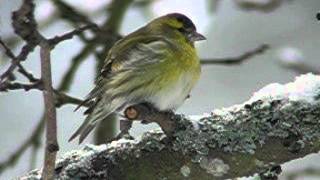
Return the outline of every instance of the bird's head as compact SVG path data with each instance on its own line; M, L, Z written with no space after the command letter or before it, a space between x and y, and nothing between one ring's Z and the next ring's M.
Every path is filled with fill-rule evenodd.
M152 21L148 24L149 27L166 35L171 36L174 38L183 38L192 43L196 41L200 41L206 39L202 34L198 33L194 24L188 17L182 14L176 13L172 13L164 16L162 16Z

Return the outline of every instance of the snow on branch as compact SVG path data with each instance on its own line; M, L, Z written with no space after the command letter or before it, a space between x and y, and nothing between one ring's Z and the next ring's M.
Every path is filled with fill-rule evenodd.
M83 150L75 150L66 154L58 160L55 170L56 179L185 179L222 179L249 176L257 173L261 174L272 167L320 151L320 76L308 74L296 78L295 82L284 85L276 84L271 84L255 93L252 98L242 104L232 106L228 108L216 109L209 115L198 120L193 120L181 115L175 115L171 120L175 123L172 137L168 138L161 130L156 130L146 133L138 140L121 139L101 146L87 145ZM40 179L41 170L34 170L23 177L29 179Z

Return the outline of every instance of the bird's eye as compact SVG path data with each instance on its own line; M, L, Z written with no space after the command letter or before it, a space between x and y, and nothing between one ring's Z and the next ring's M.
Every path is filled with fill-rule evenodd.
M177 29L177 30L182 33L185 33L187 31L182 27L180 28Z

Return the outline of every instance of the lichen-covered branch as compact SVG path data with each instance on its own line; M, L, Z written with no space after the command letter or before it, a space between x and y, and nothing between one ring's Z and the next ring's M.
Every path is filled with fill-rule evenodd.
M295 82L284 85L272 84L255 93L251 99L241 104L226 108L214 110L211 114L199 119L191 119L182 115L173 116L175 131L170 139L160 130L156 130L146 133L139 139L134 140L122 139L101 146L88 145L82 150L74 150L64 155L57 163L55 169L55 178L64 179L166 179L215 179L233 178L252 175L257 173L261 173L273 166L320 151L320 76L309 74L297 77ZM34 170L25 176L26 179L39 179L42 171Z

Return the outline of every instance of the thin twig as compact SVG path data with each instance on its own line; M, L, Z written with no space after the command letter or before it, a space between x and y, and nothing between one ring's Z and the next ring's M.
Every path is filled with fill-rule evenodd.
M20 62L25 60L30 52L32 52L35 47L35 45L28 44L28 43L22 47L20 54L16 57L4 42L0 39L0 42L2 46L5 50L5 54L12 60L11 64L5 72L0 75L0 84L4 82L7 78L13 75L13 71L17 68L15 67L19 67L19 72L26 76L29 80L30 77L32 80L32 77L27 75L29 74L24 72L22 68L21 70L21 66Z
M79 28L74 29L74 30L64 34L64 35L59 36L55 36L55 37L48 40L50 45L53 47L59 43L66 40L72 39L75 35L79 35L80 34L84 31L90 29L98 28L99 27L95 24L89 24L91 25L87 25Z
M21 64L20 62L18 65L18 72L25 76L30 82L35 82L38 80L35 76L34 78L34 75L26 70Z
M54 91L56 98L55 106L58 108L64 105L68 104L79 105L83 103L83 100L81 99L76 98L66 94L66 93L61 92L56 90L54 90ZM86 107L87 107L91 104L89 103L85 104L82 105Z
M0 43L3 48L6 55L11 59L12 59L12 62L8 69L3 73L1 74L0 79L0 86L6 78L13 75L13 72L12 72L18 63L18 61L13 53L8 46L4 43L2 39L0 37Z
M264 52L270 48L269 45L265 44L264 44L260 46L239 56L235 57L223 58L205 59L201 59L201 64L204 65L238 65L244 62L257 55L263 54Z
M14 59L16 58L12 51L11 50L3 41L1 37L0 38L0 43L3 48L5 53L9 58Z
M6 81L0 84L0 91L4 91L13 90L24 89L22 90L28 91L32 89L44 90L43 89L41 81L33 82L35 83L26 84L18 82L12 82Z
M59 148L57 140L57 133L56 110L55 105L54 92L52 86L52 81L50 57L50 46L47 40L43 40L40 44L41 71L41 77L43 84L44 89L43 93L45 108L46 130L46 138L45 157L42 178L46 180L54 179L54 172L56 156L57 152Z
M242 10L251 11L253 10L267 13L273 11L281 6L286 0L270 0L266 2L264 1L254 1L240 0L236 0L238 1L234 1L238 7L242 9Z
M74 24L75 25L79 25L80 23L87 24L92 24L92 23L89 17L88 17L84 14L79 11L70 5L65 2L61 0L51 0L56 7L59 12L60 15L62 19L63 19Z

